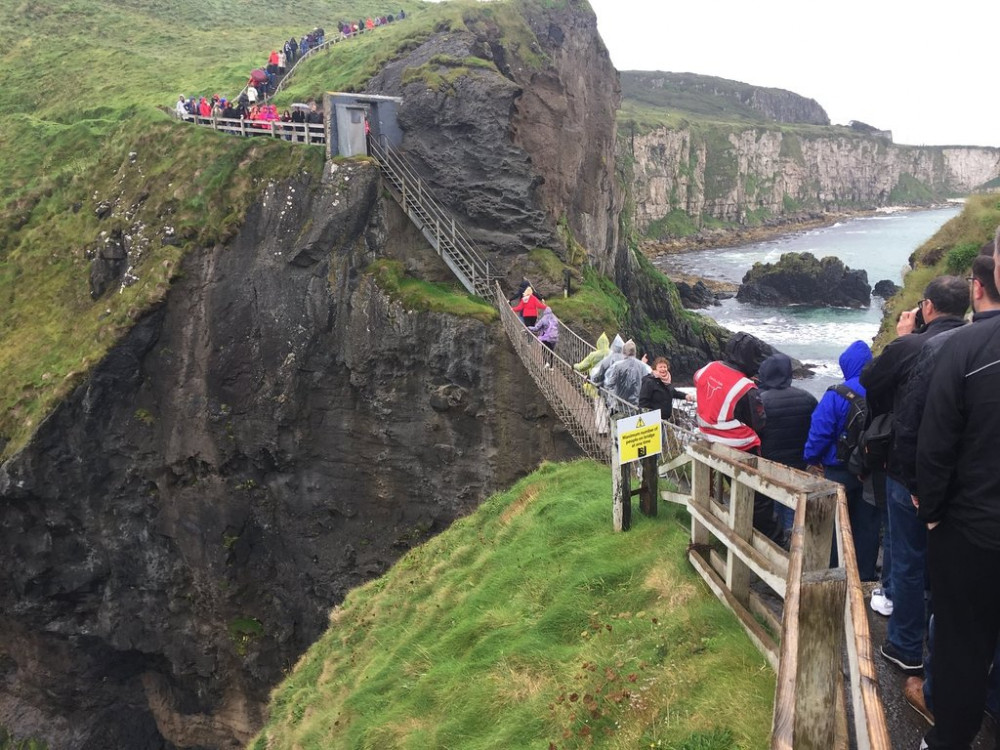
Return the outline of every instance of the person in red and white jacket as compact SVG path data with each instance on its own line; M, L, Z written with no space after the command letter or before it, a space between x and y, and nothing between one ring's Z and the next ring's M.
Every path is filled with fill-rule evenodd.
M740 332L732 336L726 346L724 359L711 362L696 372L694 378L696 389L698 426L705 439L759 455L760 438L758 433L763 429L765 416L759 392L752 378L756 374L761 352L760 342L750 334Z
M760 456L761 434L765 428L765 412L760 393L753 379L757 374L760 364L774 349L745 331L733 335L727 343L723 361L713 361L695 373L698 428L707 440ZM774 500L758 491L754 496L753 527L777 543L781 538L781 525L776 517Z

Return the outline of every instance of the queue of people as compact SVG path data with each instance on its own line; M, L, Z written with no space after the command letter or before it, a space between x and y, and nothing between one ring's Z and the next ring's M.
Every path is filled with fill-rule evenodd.
M235 98L218 95L180 95L174 106L174 114L181 120L193 120L199 118L253 120L255 130L270 130L270 122L323 124L323 113L313 100L284 110L279 114L276 107L266 101L275 93L280 81L297 61L326 43L325 30L320 26L298 38L292 37L270 52L265 65L252 70L241 92ZM386 15L361 19L360 24L343 21L337 23L342 37L351 36L406 17L405 11L400 10L398 16Z
M869 600L873 610L889 618L887 638L877 652L904 676L903 697L930 725L920 748L970 748L986 712L1000 721L1000 475L994 470L994 446L1000 422L1000 229L973 264L969 277L943 276L930 281L917 308L900 315L896 339L875 358L867 342L855 340L839 357L844 381L826 391L819 401L791 385L790 362L777 352L768 357L743 334L733 335L722 359L696 372L699 429L707 440L723 443L824 477L844 485L860 579L878 584ZM755 502L754 527L771 537L773 521L790 530L789 515L773 517ZM964 317L970 305L973 311L971 325ZM881 574L876 565L882 548Z
M694 373L698 428L703 437L828 479L844 485L860 579L877 584L869 603L874 611L889 618L887 638L879 648L880 656L904 675L903 697L930 724L920 748L970 748L986 712L1000 722L1000 475L993 466L1000 423L1000 228L974 261L969 277L942 276L929 282L917 307L900 315L896 338L876 358L866 341L853 341L839 357L844 381L828 389L819 400L793 385L791 359L744 332L732 335L722 356ZM603 333L594 352L573 367L589 376L599 429L613 416L614 405L603 400L597 388L643 408L657 408L668 419L674 399L693 398L672 387L667 360L658 357L652 369L636 356L636 345L617 336L610 342ZM755 499L754 528L787 547L793 514L758 495ZM531 313L531 289L516 306ZM964 318L971 305L971 323Z

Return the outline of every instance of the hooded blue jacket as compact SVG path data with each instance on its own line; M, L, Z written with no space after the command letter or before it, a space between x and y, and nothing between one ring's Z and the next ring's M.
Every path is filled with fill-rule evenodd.
M809 434L804 451L804 459L807 465L821 464L825 466L841 466L842 462L838 461L836 457L837 441L846 424L850 404L844 397L832 390L827 390L822 397L812 415ZM844 384L860 395L865 396L865 390L858 380L864 365L872 359L872 351L866 342L858 340L852 343L840 356L839 363L845 379Z

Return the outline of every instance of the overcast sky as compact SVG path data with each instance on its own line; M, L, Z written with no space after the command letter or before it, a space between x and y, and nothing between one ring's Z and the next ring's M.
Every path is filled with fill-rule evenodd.
M943 2L884 0L839 0L835 2L811 2L799 0L589 0L616 69L689 72L727 78L760 86L786 89L819 102L835 125L857 120L892 131L895 143L916 145L975 145L1000 147L1000 2L996 0L947 0Z

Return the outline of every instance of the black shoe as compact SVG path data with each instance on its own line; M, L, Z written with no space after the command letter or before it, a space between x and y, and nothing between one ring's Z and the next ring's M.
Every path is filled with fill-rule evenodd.
M890 642L886 641L881 645L880 650L881 655L904 673L910 675L922 675L923 671L923 666L921 661L917 660L915 664L911 659L906 657L895 647Z

